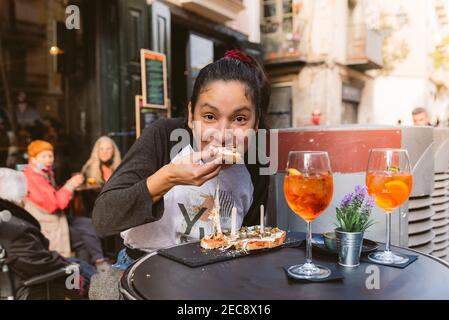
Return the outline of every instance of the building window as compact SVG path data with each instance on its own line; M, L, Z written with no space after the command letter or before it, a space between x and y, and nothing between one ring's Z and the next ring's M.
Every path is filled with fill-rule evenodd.
M276 17L276 3L273 1L266 1L263 8L264 18Z
M286 15L291 14L293 13L292 8L292 0L283 0L283 4L282 2L283 8L283 14Z
M342 88L342 98L341 121L342 124L354 124L358 123L358 119L359 105L361 101L362 95L363 84L361 83L357 84L353 83L343 83Z
M303 55L301 46L303 33L305 26L305 22L300 17L300 12L302 8L302 0L264 0L262 3L261 31L266 60L273 60L289 58L299 58Z
M189 46L188 50L189 54L188 59L188 68L189 72L188 83L188 96L190 96L193 90L193 85L201 69L214 61L214 42L211 40L194 34L190 34L189 39Z

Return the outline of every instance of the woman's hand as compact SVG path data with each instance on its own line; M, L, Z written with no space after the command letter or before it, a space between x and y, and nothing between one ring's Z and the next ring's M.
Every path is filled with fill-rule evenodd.
M222 157L218 155L215 151L205 150L206 151L192 153L182 158L175 162L168 164L168 172L170 175L170 179L174 185L187 185L200 186L209 180L217 176L222 166ZM201 164L201 160L205 161L205 163Z
M75 189L79 187L83 184L84 180L84 178L82 174L77 174L73 176L66 182L68 183Z
M177 185L187 185L200 186L209 180L217 176L222 168L222 157L209 150L204 150L206 151L193 153L163 167L147 179L147 187L152 197L154 203L158 201L172 188ZM209 161L201 165L200 160Z

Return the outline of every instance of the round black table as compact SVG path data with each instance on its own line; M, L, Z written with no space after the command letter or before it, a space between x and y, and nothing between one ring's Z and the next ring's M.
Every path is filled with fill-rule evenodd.
M271 300L316 299L449 299L449 264L437 258L408 249L393 247L399 253L418 255L418 260L403 269L371 264L362 262L359 267L354 268L336 267L345 275L343 280L331 282L297 282L289 279L283 270L283 266L301 263L305 260L305 248L285 248L196 268L189 267L156 254L143 257L125 272L121 281L121 291L126 299L160 299L181 300L230 299L234 300L253 299ZM367 289L366 282L373 284L369 278L373 272L368 266L378 266L380 289ZM313 254L314 263L336 263L336 257L321 253L315 248Z

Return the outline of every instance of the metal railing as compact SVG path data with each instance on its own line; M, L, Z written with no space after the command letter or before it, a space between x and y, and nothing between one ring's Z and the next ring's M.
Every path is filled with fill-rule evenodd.
M370 61L380 65L382 62L382 36L380 32L376 30L372 30L367 28L366 24L362 23L360 24L352 24L348 25L347 40L347 62L361 62Z

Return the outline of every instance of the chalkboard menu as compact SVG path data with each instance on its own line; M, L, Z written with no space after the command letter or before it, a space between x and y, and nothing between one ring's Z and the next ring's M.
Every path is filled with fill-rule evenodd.
M135 98L135 107L136 129L136 138L139 138L143 130L160 117L160 113L164 111L153 108L150 108L144 105L142 96L138 95Z
M167 109L168 105L167 88L167 78L166 55L148 50L142 49L141 52L141 65L142 93L143 103L146 107L150 108Z

